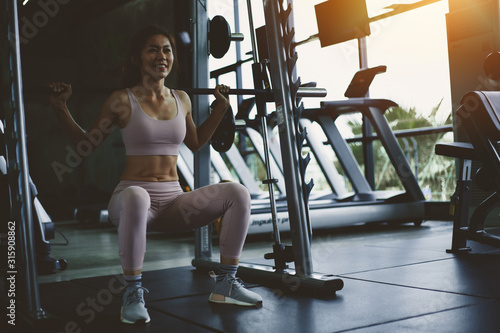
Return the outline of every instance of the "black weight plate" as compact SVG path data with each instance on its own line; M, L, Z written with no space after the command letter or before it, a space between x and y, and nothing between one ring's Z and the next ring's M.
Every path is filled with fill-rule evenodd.
M217 15L210 20L210 30L209 34L210 44L210 48L209 52L216 58L220 59L226 54L229 49L231 41L231 32L229 24L223 16Z
M211 144L214 149L219 152L223 153L228 151L232 145L235 137L235 123L233 111L231 107L229 107L224 116L213 135L211 139ZM215 102L210 106L213 107Z

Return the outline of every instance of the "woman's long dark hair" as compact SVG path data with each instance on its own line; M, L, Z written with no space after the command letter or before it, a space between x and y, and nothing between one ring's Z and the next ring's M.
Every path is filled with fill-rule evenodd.
M133 62L133 59L140 60L140 55L142 50L145 46L148 39L154 35L163 35L167 37L172 47L172 51L174 56L174 65L177 65L177 58L175 38L164 29L157 26L147 26L142 29L132 38L128 55L122 68L123 72L121 83L122 88L127 88L135 86L141 82L141 74L139 66Z

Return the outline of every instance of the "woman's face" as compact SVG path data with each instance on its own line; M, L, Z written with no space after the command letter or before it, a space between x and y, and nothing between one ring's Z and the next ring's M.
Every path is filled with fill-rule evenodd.
M143 78L147 76L151 77L154 81L166 78L171 71L173 66L174 59L172 47L170 41L166 36L160 34L158 35L154 35L148 38L144 47L141 52L139 65Z

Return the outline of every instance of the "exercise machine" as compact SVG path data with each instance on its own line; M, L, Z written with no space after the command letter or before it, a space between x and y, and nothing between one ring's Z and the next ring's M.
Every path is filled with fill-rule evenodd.
M36 261L35 223L33 216L33 194L30 181L26 145L26 135L22 81L19 24L18 20L17 1L2 1L2 10L5 18L0 25L0 33L3 37L2 60L0 64L2 73L1 79L2 95L2 113L1 118L5 120L5 145L5 162L10 201L9 210L9 221L14 224L15 242L15 259L8 262L7 273L10 277L14 276L16 283L16 292L15 299L8 300L9 304L15 301L17 318L38 329L42 330L55 323L49 318L41 306L37 280ZM4 297L12 297L6 293Z
M465 94L462 99L461 104L456 113L457 121L465 130L470 142L439 143L435 147L436 154L457 158L458 163L457 183L455 193L451 196L450 207L450 213L453 217L453 228L452 245L448 252L457 253L471 250L466 241L471 240L500 248L500 237L485 230L485 221L489 213L496 207L500 206L500 159L498 143L500 139L500 91L473 91ZM470 193L473 179L481 190L490 195L469 215ZM472 161L481 161L481 166L473 177L472 173Z
M38 198L38 190L31 177L28 174L28 187L31 204L33 211L33 227L35 239L36 264L38 273L43 274L53 273L53 272L66 269L67 265L67 261L63 259L56 260L50 256L51 252L51 245L49 241L54 238L55 228L51 218ZM2 201L3 208L0 212L1 216L1 223L7 225L8 222L14 220L11 210L12 196L15 191L11 188L12 182L9 186L9 175L16 171L16 164L9 166L7 159L7 142L10 140L6 138L6 132L4 126L4 120L0 118L0 170ZM14 138L17 135L9 135ZM12 150L9 151L12 156Z

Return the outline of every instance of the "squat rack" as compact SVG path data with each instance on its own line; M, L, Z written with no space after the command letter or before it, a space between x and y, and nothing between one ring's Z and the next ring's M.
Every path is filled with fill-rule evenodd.
M279 0L263 0L271 75L277 114L288 208L293 253L294 269L274 270L269 266L240 263L238 274L244 279L265 284L278 285L292 289L334 295L336 291L343 288L343 281L328 274L314 273L311 254L311 228L308 209L308 197L313 184L304 182L305 172L309 159L301 156L301 149L307 133L299 128L300 115L303 109L302 105L296 106L295 100L300 81L294 79L296 53L286 52L292 46L294 31L291 27L291 4L285 10ZM196 230L195 257L191 264L198 269L214 270L218 269L218 261L212 261L211 231L209 226ZM195 160L195 170L196 186L208 185L210 181L208 164L210 157L209 153L201 152ZM193 61L193 86L206 86L208 82L208 57L199 56ZM191 22L207 22L206 7L195 0L191 1L193 8ZM192 54L199 55L207 54L199 52L206 46L206 41L197 37L204 36L202 23L191 29L194 33L194 43L198 49ZM203 109L208 113L208 100L205 105L193 103L202 117L208 116ZM252 22L250 1L247 1L250 22ZM254 44L254 31L251 27L252 40ZM206 72L206 82L202 79Z

